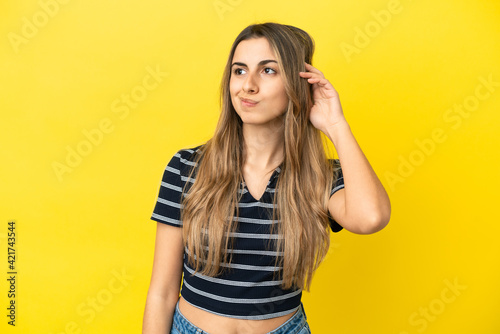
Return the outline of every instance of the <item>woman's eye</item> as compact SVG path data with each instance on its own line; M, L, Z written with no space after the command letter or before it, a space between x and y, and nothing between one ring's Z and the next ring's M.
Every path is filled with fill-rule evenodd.
M241 68L237 68L234 70L234 74L238 75L242 74L239 72L244 70Z
M233 73L236 75L240 75L244 73L246 71L242 68L237 68L233 70ZM266 68L265 67L264 72L267 74L274 74L277 72L272 68L268 68L270 67Z

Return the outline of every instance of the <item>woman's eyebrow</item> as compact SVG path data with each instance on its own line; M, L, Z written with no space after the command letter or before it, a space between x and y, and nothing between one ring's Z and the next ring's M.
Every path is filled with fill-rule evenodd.
M277 61L276 60L266 59L268 60L263 60L258 63L258 66L261 66L267 64L271 62L277 63ZM240 62L236 62L231 65L231 68L235 65L246 67L249 67L244 63Z

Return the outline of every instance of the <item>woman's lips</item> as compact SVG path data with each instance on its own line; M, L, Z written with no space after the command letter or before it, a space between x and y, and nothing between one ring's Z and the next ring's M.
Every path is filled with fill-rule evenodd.
M245 99L241 98L241 101L242 105L249 107L251 107L255 106L258 102L253 100L247 99Z

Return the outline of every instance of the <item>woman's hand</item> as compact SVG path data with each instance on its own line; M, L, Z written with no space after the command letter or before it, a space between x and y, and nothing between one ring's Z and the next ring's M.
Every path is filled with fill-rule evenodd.
M299 72L300 76L307 79L313 88L313 101L314 103L310 111L310 120L314 127L326 134L328 128L344 122L346 122L339 99L339 95L330 82L324 77L323 73L308 63L305 63L305 65L307 72Z

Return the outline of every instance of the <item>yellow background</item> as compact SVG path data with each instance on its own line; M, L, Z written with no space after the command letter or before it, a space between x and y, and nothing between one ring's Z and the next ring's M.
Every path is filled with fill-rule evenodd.
M317 47L313 65L321 69L339 92L345 115L358 141L391 197L392 215L389 225L379 233L363 236L344 231L332 235L332 250L317 272L310 293L304 293L303 302L313 333L358 334L470 333L493 334L500 333L500 256L498 202L500 75L500 5L498 1L429 0L311 1L250 1L246 0L194 1L154 1L64 0L54 5L54 0L9 1L0 2L0 160L0 231L1 267L0 300L2 333L139 333L152 266L155 225L150 219L165 164L178 149L197 145L211 137L218 117L218 86L232 41L243 28L254 22L276 21L301 27L313 36ZM7 325L7 222L16 220L17 319L15 328ZM69 150L78 149L87 154L58 176L53 165L65 164ZM126 107L123 97L132 93L139 101ZM155 69L163 73L155 82L146 75ZM460 115L452 108L465 105L470 110ZM90 147L85 132L96 134ZM481 82L489 77L495 84L487 87ZM417 141L427 143L426 154ZM448 288L458 283L458 291Z

